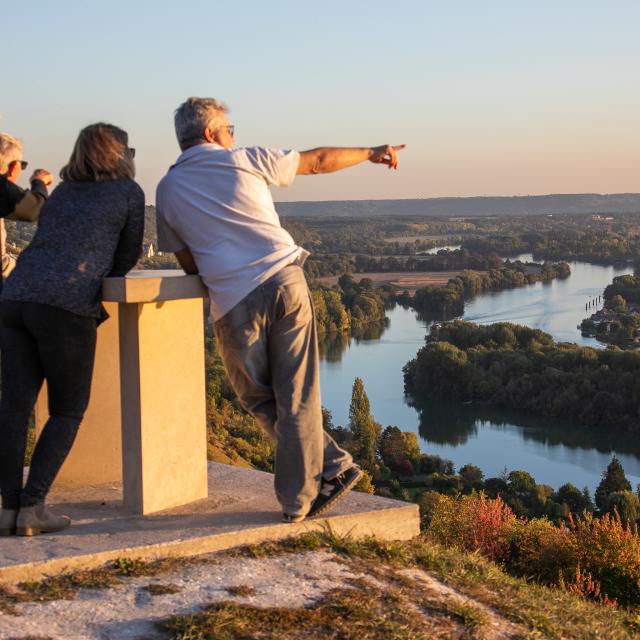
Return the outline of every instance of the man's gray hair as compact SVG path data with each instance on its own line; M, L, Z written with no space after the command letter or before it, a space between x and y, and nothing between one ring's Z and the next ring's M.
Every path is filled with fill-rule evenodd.
M23 145L22 141L6 133L0 133L0 174L5 174L8 172L10 163L21 160L23 152Z
M176 109L174 117L175 131L180 146L183 150L196 142L204 139L204 128L216 129L224 124L222 117L228 110L227 106L222 102L214 98L206 98L190 97Z

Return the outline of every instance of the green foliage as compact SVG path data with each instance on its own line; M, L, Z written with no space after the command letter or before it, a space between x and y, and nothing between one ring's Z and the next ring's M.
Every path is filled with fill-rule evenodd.
M391 302L393 297L391 291L382 287L374 288L370 280L362 279L357 283L348 273L340 277L338 284L330 287L315 282L311 284L310 290L315 309L316 323L320 334L329 333L343 333L351 330L360 331L373 324L382 325L385 321L386 309Z
M507 261L500 269L492 269L485 273L466 270L461 274L452 279L444 286L431 285L417 290L413 298L408 301L417 311L428 312L444 317L462 314L464 309L464 301L482 292L520 287L537 282L548 282L555 278L567 278L570 274L570 267L565 261L553 265L546 263L542 265L534 264L526 264L519 262L511 263Z
M626 477L623 466L615 454L606 469L603 473L603 477L596 490L595 495L595 501L598 508L602 512L607 512L611 510L612 506L609 501L609 496L614 493L627 492L631 492L631 485Z
M612 284L606 287L604 291L604 308L583 321L582 326L583 332L594 333L601 340L623 347L635 347L635 338L640 335L640 275L625 275L614 278Z
M207 417L210 449L212 446L227 456L229 462L238 464L243 461L258 469L272 471L274 459L274 445L272 441L255 421L241 406L231 386L213 339L207 337L205 356L207 404Z
M559 488L557 492L553 495L553 500L562 505L564 510L563 515L568 515L568 513L580 514L584 511L593 511L594 506L586 486L582 491L570 483L566 483Z
M370 412L370 403L361 379L356 377L352 389L352 394L349 412L349 428L351 437L352 451L355 460L364 470L374 473L376 468L376 458L378 434L377 426Z
M618 350L597 350L568 343L555 343L551 337L542 331L508 323L481 326L461 320L434 326L425 345L404 368L405 390L409 395L446 398L455 400L488 402L537 414L569 419L582 424L621 429L635 433L640 430L640 353L625 352Z
M483 480L483 473L480 468L472 464L464 464L459 470L459 475L463 483L465 491L469 492L474 489L478 489L481 487Z
M416 434L412 432L402 432L398 427L392 426L388 426L383 430L380 440L379 446L380 456L383 463L393 471L400 471L403 464L407 461L411 463L412 467L419 463L420 455L419 443Z

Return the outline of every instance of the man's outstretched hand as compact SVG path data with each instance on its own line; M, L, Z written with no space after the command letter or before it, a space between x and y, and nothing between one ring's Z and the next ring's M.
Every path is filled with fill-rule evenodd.
M371 156L369 157L369 161L374 163L385 164L391 169L398 169L398 159L397 152L405 148L404 144L395 146L389 145L382 145L377 147L373 147Z

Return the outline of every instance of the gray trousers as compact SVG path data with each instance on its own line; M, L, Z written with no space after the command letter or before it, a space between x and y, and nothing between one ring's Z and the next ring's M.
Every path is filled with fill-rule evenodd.
M289 265L254 290L215 324L215 333L220 353L231 383L242 405L276 442L275 467L275 492L284 512L290 515L305 515L319 492L321 479L333 479L354 464L350 454L339 447L331 437L323 431L319 379L319 359L315 319L309 292L302 268L296 265Z

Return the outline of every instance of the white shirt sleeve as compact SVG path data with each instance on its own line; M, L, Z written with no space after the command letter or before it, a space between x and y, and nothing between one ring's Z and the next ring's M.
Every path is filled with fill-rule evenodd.
M186 248L186 244L169 224L166 220L160 209L157 206L156 212L158 250L166 252L175 252Z
M245 148L247 158L254 169L261 173L269 185L280 187L285 187L290 185L293 181L296 175L300 158L299 152L294 150L280 150L257 147Z

